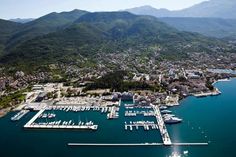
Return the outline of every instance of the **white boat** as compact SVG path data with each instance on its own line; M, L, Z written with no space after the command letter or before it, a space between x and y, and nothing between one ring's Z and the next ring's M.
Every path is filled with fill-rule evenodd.
M182 122L182 119L175 117L171 117L164 119L164 122L167 124L176 124Z

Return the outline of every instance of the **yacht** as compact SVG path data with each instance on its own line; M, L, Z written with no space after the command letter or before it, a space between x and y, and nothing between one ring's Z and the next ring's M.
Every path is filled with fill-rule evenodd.
M172 113L172 111L168 110L162 110L161 113L166 114Z
M167 124L176 124L182 122L182 119L175 117L171 117L164 119L164 122Z
M159 108L160 110L164 110L167 109L167 106L160 106Z

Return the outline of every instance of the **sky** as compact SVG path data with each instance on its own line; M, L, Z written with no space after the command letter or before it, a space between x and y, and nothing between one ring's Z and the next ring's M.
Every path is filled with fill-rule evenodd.
M74 9L78 9L90 11L114 11L147 5L150 5L156 8L165 8L171 10L178 10L189 7L196 4L207 0L0 0L0 18L4 19L21 18L37 18L52 12L70 11Z

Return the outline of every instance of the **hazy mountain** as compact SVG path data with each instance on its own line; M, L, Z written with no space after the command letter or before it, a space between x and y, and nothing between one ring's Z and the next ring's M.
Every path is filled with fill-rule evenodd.
M134 14L139 15L149 15L157 17L171 17L172 15L171 11L170 11L166 9L157 9L151 6L146 5L146 6L137 7L129 9L124 10Z
M11 21L19 23L27 23L32 21L36 19L32 18L26 18L24 19L18 18L14 19L9 19L9 21Z
M102 12L98 13L88 13L82 16L66 29L62 29L53 33L29 40L20 45L8 54L1 58L1 63L18 65L18 67L23 66L29 67L46 64L58 62L68 62L75 61L80 56L96 60L93 55L100 53L117 53L130 52L128 53L137 52L152 52L160 51L163 56L175 58L181 57L186 57L188 52L212 52L210 46L223 45L223 43L214 39L210 39L197 34L178 31L177 29L170 27L151 16L139 16L131 14L127 12Z
M236 1L234 0L210 0L195 5L191 7L181 10L175 11L171 11L164 9L156 9L152 7L148 6L145 6L136 8L128 9L129 12L140 15L150 15L158 17L205 17L224 18L236 18L236 14L235 10L236 6Z
M13 45L18 45L24 41L31 39L35 37L53 32L66 27L71 24L77 19L81 16L87 13L86 11L78 10L74 10L70 12L54 13L56 12L54 12L34 20L34 21L29 22L24 24L22 28L16 33L12 36L8 43L8 47L10 47Z
M229 19L209 18L188 18L169 17L165 18L159 18L159 20L182 31L195 32L208 36L214 37L221 38L227 37L236 38L236 19Z

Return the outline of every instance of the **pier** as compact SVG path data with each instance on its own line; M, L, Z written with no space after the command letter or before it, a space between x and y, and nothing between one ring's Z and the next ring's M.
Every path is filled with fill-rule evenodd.
M158 125L161 135L163 142L164 145L172 145L172 143L166 127L163 119L161 115L161 113L158 107L153 105L152 105L155 115Z
M118 111L117 113L116 111L117 109L114 105L111 109L110 113L107 114L107 119L114 119L119 117Z
M128 117L134 117L138 115L142 115L146 117L151 116L151 117L156 115L154 113L153 111L125 111L125 116Z
M60 125L44 124L31 124L33 125L28 125L26 126L25 124L24 128L39 129L75 129L90 130L97 130L98 125Z
M24 128L29 128L36 119L45 111L45 108L44 108L40 110L36 115L32 117L33 118L29 120L24 126Z
M138 121L136 122L130 122L130 124L127 124L125 121L125 131L126 129L127 131L128 127L131 132L133 129L133 127L136 128L137 131L139 127L143 127L145 131L146 129L147 131L152 129L155 130L153 129L158 129L158 125L153 122L145 121Z
M10 119L13 121L18 121L19 120L30 111L28 110L22 110L19 112Z
M57 122L47 123L38 124L33 122L38 118L39 118L46 109L41 109L37 114L24 125L24 128L31 129L74 129L91 130L97 130L98 126L99 125L94 125L93 122L88 122L84 124L78 124L78 125L67 123L67 122L63 124L59 124L61 123L61 121Z
M69 143L66 145L71 146L166 146L164 143ZM167 145L168 146L207 146L210 144L206 143L173 143L169 145Z

